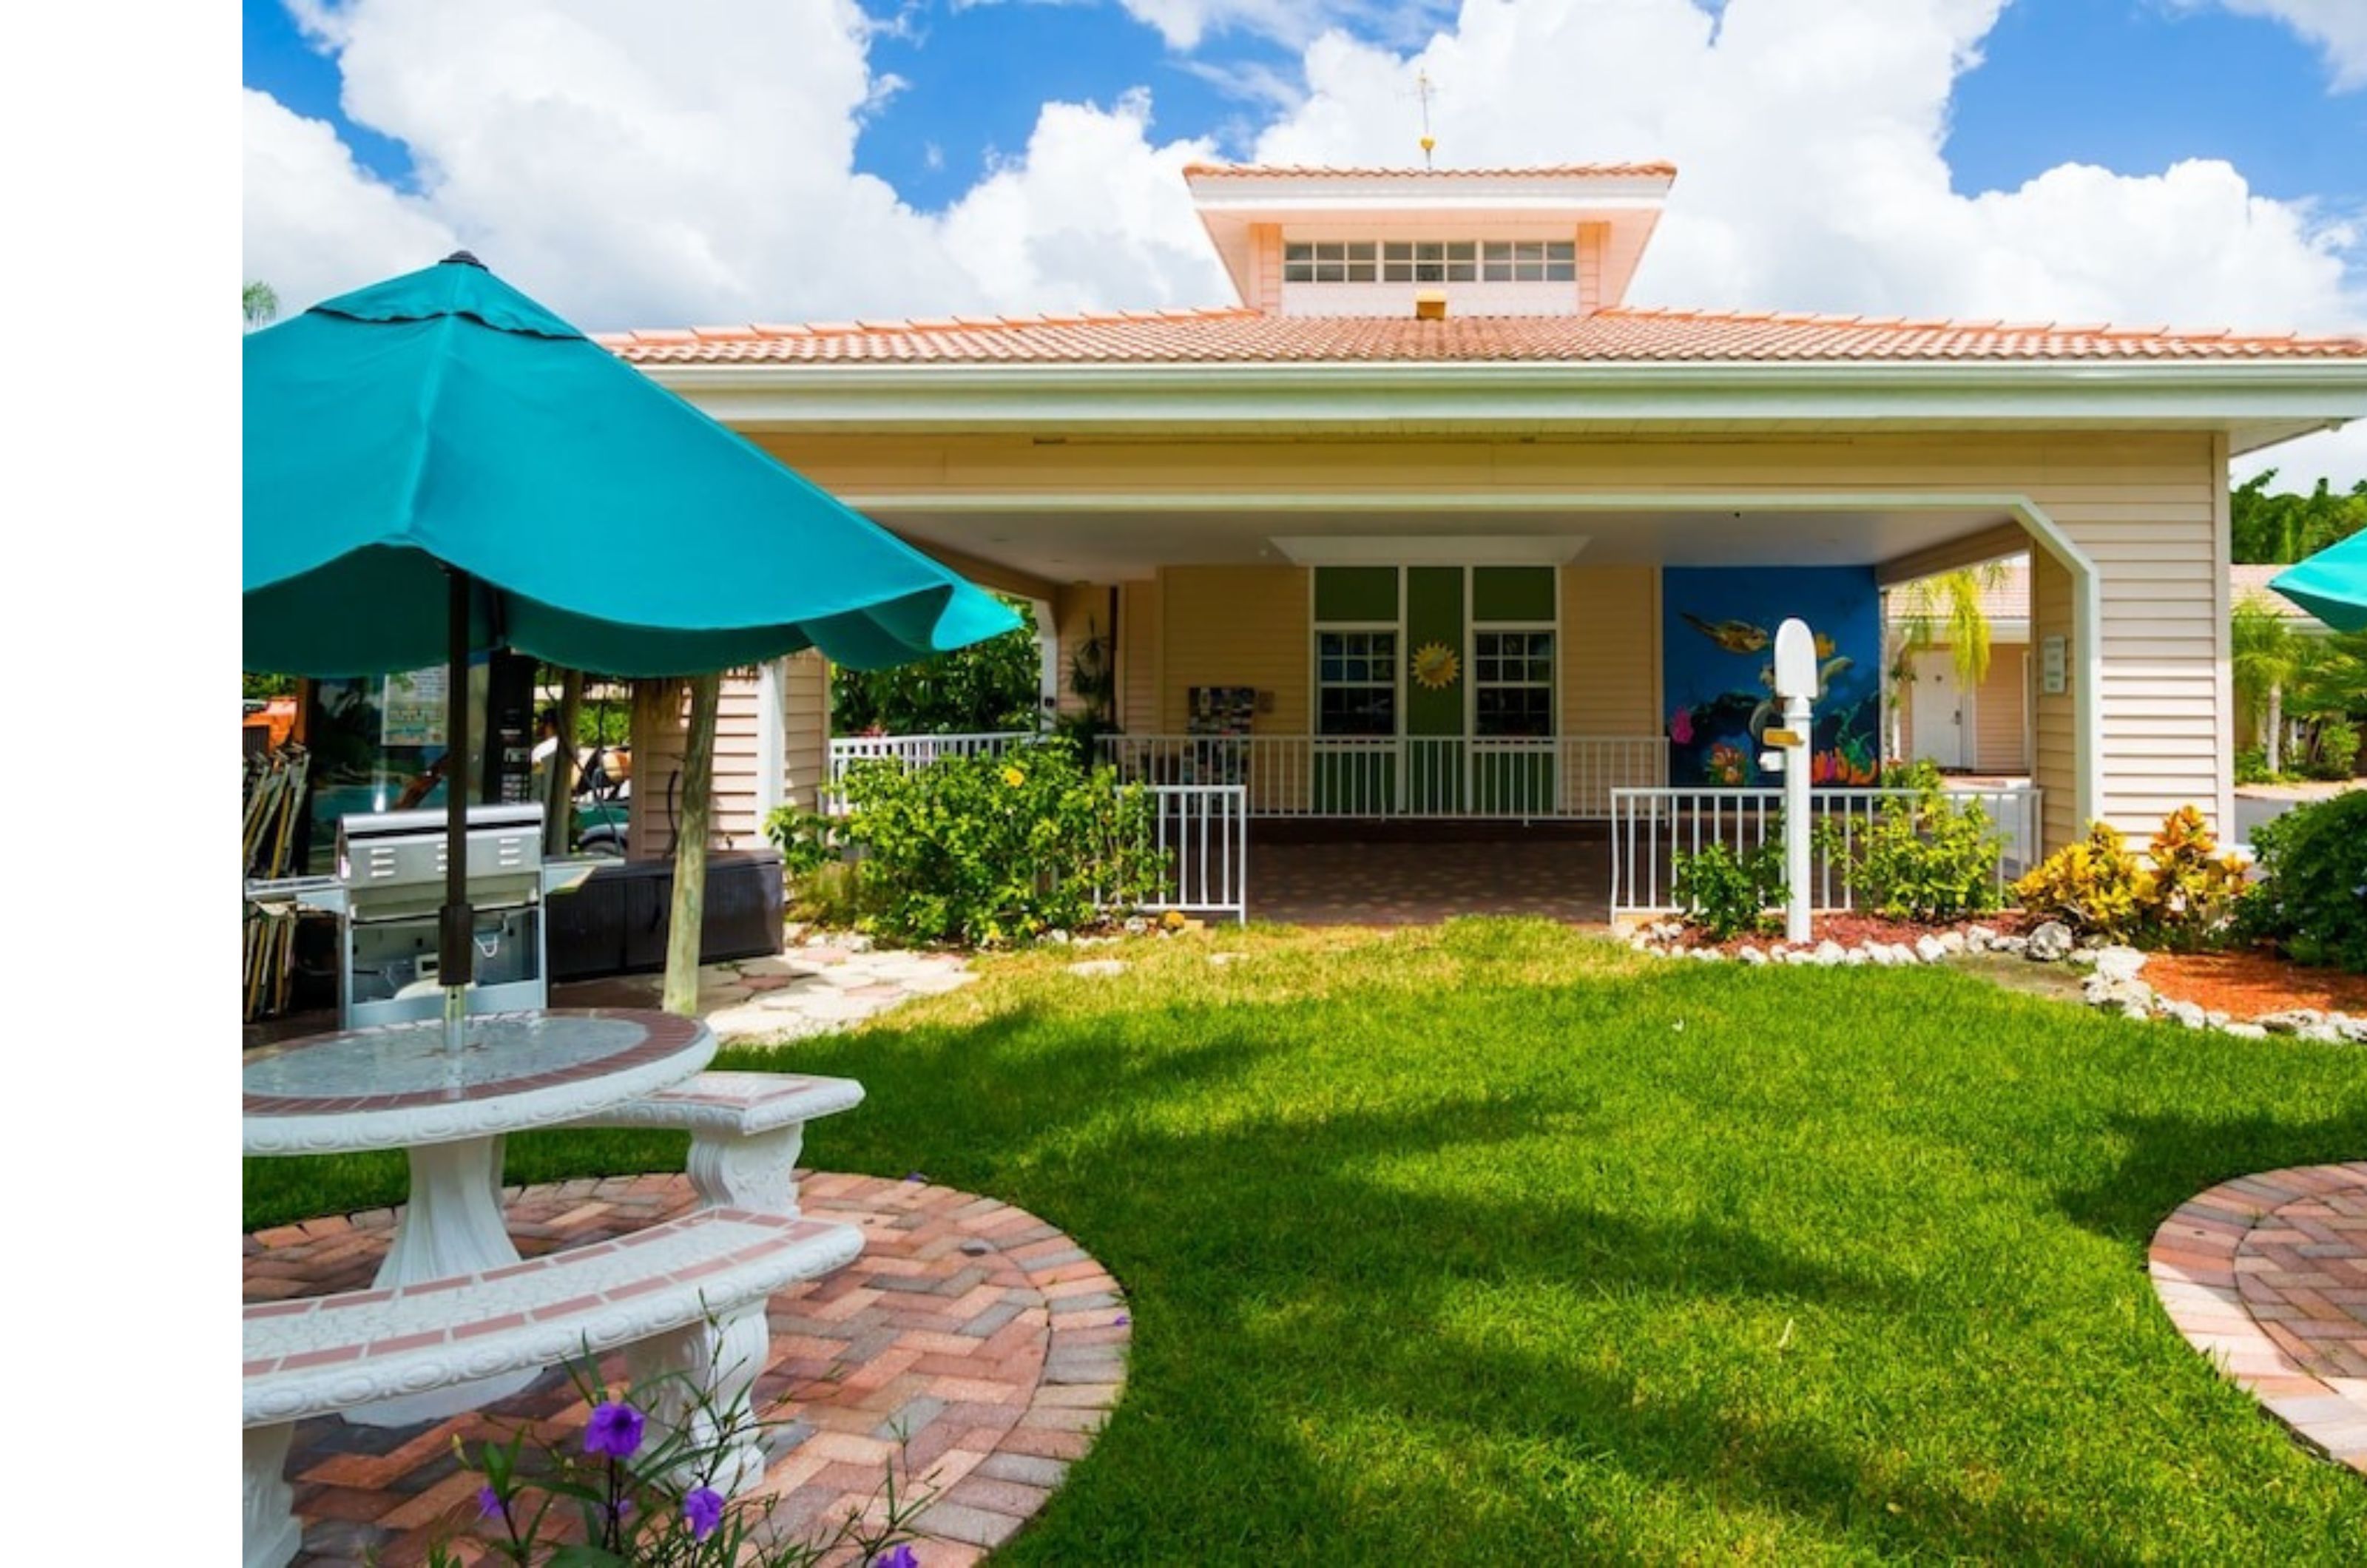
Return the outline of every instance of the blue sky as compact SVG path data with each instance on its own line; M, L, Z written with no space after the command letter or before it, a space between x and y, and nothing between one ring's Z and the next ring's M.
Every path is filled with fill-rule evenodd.
M2125 173L2152 172L2186 158L2226 158L2265 194L2367 210L2367 90L2327 92L2328 66L2312 44L2273 19L2155 0L2022 0L2008 6L1982 48L1983 62L1958 82L1946 152L1959 192L2010 188L2062 162L2089 162ZM1211 138L1227 155L1243 156L1274 105L1256 89L1303 88L1297 50L1238 26L1211 36L1188 53L1169 48L1158 30L1113 4L1084 0L1019 0L957 6L950 0L919 0L900 8L871 0L873 68L904 82L867 119L856 145L856 168L884 177L912 205L931 211L957 200L997 159L1021 150L1046 100L1110 103L1134 86L1150 89L1161 139ZM243 0L243 80L300 113L330 121L366 168L399 185L412 177L407 148L342 114L336 62L306 39L281 0ZM1384 28L1349 22L1349 32L1385 43Z

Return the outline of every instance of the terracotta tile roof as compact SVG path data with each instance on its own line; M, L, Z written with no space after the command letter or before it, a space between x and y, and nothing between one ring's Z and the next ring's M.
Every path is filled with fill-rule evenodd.
M1492 168L1399 168L1239 164L1194 162L1184 168L1186 178L1228 177L1252 178L1305 178L1313 177L1386 178L1417 177L1441 179L1527 177L1673 177L1679 173L1675 164L1663 161Z
M1992 623L2022 622L2029 616L2029 564L2027 557L2015 557L2005 561L1998 581L1981 584L1980 604L1984 617ZM1895 592L1890 598L1891 619L1895 625L1906 619L1910 606L1908 594Z
M2290 568L2281 564L2252 564L2237 563L2230 568L2231 603L2240 603L2248 597L2255 597L2266 607L2284 619L2322 626L2313 615L2270 588L2271 579Z
M2286 619L2316 625L2316 617L2269 588L2270 580L2288 568L2282 565L2237 564L2229 568L2231 604L2255 595L2271 610ZM1999 583L1983 586L1982 612L1992 623L2025 621L2029 615L2029 565L2026 556L2008 562ZM1893 622L1904 618L1905 596L1893 594Z
M2247 335L2217 331L1792 314L1617 309L1582 316L1520 317L1286 317L1236 308L711 327L604 334L598 340L632 363L647 365L806 363L1090 364L1536 363L1556 364L2063 361L2106 362L2338 359L2367 361L2367 336Z

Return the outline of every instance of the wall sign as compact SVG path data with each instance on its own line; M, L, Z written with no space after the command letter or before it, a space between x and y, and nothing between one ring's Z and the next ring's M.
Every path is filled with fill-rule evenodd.
M2067 682L2067 638L2060 634L2042 638L2041 672L2040 688L2043 695L2060 695L2066 694Z

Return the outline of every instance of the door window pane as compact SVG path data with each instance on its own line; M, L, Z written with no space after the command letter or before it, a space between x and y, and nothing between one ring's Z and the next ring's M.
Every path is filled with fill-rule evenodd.
M1396 633L1382 631L1318 631L1317 639L1319 682L1318 703L1318 734L1325 736L1388 736L1396 734Z
M1553 734L1553 633L1549 631L1478 631L1473 637L1474 732L1480 737L1515 738L1547 737Z

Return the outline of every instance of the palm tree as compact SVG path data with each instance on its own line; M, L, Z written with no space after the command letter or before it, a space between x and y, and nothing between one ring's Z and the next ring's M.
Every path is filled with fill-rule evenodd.
M243 310L244 325L249 329L270 322L278 312L278 301L275 290L267 283L258 280L250 280L244 283L243 290Z
M1911 680L1915 656L1942 645L1949 647L1960 690L1971 691L1987 679L1991 660L1991 634L1983 602L1986 593L2005 584L2009 568L2004 560L1993 560L1920 579L1900 587L1900 612L1897 618L1902 639L1888 671L1894 691L1889 708L1894 731L1889 749L1893 755L1903 754L1896 728L1899 711L1897 690Z
M2248 594L2234 606L2231 622L2230 659L2232 678L2239 699L2250 705L2258 716L2266 767L2271 774L2281 772L2284 691L2299 671L2304 653L2285 617L2256 594Z

